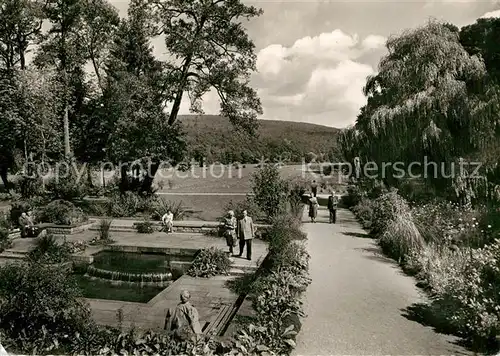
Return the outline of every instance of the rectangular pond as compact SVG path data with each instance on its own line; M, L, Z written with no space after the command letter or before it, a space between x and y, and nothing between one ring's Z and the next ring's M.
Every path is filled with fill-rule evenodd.
M167 287L182 275L182 272L172 268L171 264L191 262L195 256L183 255L168 255L164 253L152 253L109 251L101 251L94 255L93 264L75 269L75 275L77 282L86 298L102 299L146 303Z

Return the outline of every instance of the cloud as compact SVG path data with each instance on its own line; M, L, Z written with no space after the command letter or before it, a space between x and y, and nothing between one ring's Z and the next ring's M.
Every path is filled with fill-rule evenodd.
M488 12L481 16L480 18L493 18L500 17L500 10L498 10L494 11Z
M270 45L257 53L257 72L252 83L258 90L264 109L264 118L270 119L311 122L330 126L343 127L353 123L360 109L366 102L362 89L366 82L366 77L374 73L373 66L365 60L372 55L379 59L385 49L386 37L370 35L361 40L356 34L350 35L338 30L312 37L308 36L297 40L289 47L277 44Z

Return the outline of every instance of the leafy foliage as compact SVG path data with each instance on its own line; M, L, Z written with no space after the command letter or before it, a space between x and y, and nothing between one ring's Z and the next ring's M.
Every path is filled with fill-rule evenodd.
M90 316L90 309L78 298L81 296L74 280L63 271L58 269L34 263L20 265L13 264L0 267L0 328L8 338L1 343L9 349L13 348L36 354L59 352L65 352L75 340L80 339L80 335L85 334Z
M273 165L266 165L256 172L255 172L252 178L252 191L254 195L252 199L254 200L256 204L268 219L273 219L286 211L286 205L289 191L288 182L282 179L278 168Z
M229 258L226 252L222 250L213 247L208 249L202 249L197 255L190 268L187 273L191 276L196 277L202 277L206 278L218 275L227 275L229 272L232 263Z
M35 247L29 252L29 259L34 262L49 264L54 264L66 262L69 260L70 254L71 252L68 245L58 243L56 238L52 235L48 234L44 234L37 238Z
M81 223L86 221L89 219L87 217L81 209L77 207L72 203L64 200L56 200L51 202L47 205L37 211L37 215L40 221L41 222L50 223L60 225L73 225Z
M138 233L146 234L150 234L154 232L155 231L154 226L150 221L146 220L135 224L135 227Z

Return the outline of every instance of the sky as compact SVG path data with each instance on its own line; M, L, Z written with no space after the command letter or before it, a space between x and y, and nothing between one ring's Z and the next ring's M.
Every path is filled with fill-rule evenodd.
M444 20L460 27L474 23L479 17L500 17L500 0L430 0L412 1L362 0L315 1L242 0L246 3L263 9L264 13L246 24L249 35L256 45L257 61L257 72L253 74L251 84L261 99L264 113L259 119L285 120L311 123L340 128L353 124L360 109L366 102L362 89L368 76L376 73L380 59L385 55L385 41L389 36L398 35L404 30L421 26L431 19ZM216 93L210 92L204 98L203 108L206 114L219 114L219 103ZM129 1L109 0L125 17ZM165 54L165 48L161 39L155 39L152 43L159 58ZM190 114L187 96L181 106L181 114Z

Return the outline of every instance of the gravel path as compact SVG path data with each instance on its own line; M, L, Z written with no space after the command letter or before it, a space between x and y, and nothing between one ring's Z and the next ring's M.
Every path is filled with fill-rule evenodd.
M327 211L320 207L318 223L314 224L309 223L303 224L308 236L307 248L311 254L310 271L312 282L304 297L306 317L303 322L302 329L297 338L297 347L293 355L468 355L473 354L454 344L455 338L437 333L431 328L406 318L403 311L414 303L423 303L425 298L415 285L415 280L404 275L392 261L382 256L374 240L368 238L348 210L339 210L337 225L328 224Z

